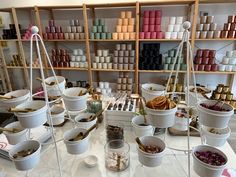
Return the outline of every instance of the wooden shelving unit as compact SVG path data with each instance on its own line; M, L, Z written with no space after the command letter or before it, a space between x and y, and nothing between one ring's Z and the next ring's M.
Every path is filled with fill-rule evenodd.
M85 32L85 39L75 40L62 40L58 39L52 40L44 40L44 42L52 44L58 49L58 45L64 42L69 43L81 43L85 45L86 56L88 63L88 68L68 68L60 67L54 68L60 75L62 70L69 71L87 72L88 76L89 83L92 84L95 79L94 75L98 81L100 80L99 76L99 72L129 72L134 74L135 88L135 93L139 92L139 75L143 73L150 73L167 74L171 72L170 70L139 70L139 57L140 43L145 42L161 42L166 43L168 42L177 43L181 41L178 39L139 39L140 22L141 16L142 8L151 6L153 7L161 5L169 5L173 6L178 5L182 5L186 6L188 14L187 13L188 18L192 23L191 34L195 34L197 21L198 19L199 4L220 3L235 3L236 0L232 0L226 2L222 0L158 0L150 2L138 2L116 3L94 4L73 5L59 6L38 6L30 7L14 8L0 9L0 11L8 12L12 15L14 24L16 25L17 39L0 39L0 41L9 42L15 42L18 47L18 53L24 58L23 66L7 66L6 61L6 57L5 59L3 49L0 45L0 55L3 59L3 70L6 76L7 86L8 90L12 90L12 86L9 77L8 69L12 71L11 72L15 69L22 69L24 76L26 85L28 86L29 76L29 68L26 64L26 58L24 49L23 44L27 44L28 40L21 39L20 32L18 26L17 10L24 10L34 14L34 18L35 23L39 28L39 34L42 35L44 29L41 17L41 11L47 11L50 15L50 19L55 19L54 10L78 10L82 11L83 15L83 24ZM89 36L90 31L89 22L89 18L95 19L96 15L96 9L100 9L102 8L124 8L124 10L127 8L133 8L135 12L134 16L135 20L135 30L136 34L135 39L128 40L98 39L90 39ZM128 42L133 43L136 51L135 56L136 57L134 70L125 70L103 69L95 69L91 68L92 61L91 50L91 45L93 45L94 52L98 49L97 45L104 42L109 42L113 43L118 42ZM212 75L214 74L229 75L230 79L230 85L232 88L235 75L235 72L224 72L216 71L218 72L195 71L196 74L208 74ZM236 38L216 39L195 39L195 35L191 35L191 44L193 49L196 42L209 41L209 42L222 41L235 41ZM44 52L43 55L43 64L45 67L46 74L51 69L48 65ZM184 75L187 71L179 71L179 73ZM88 13L92 13L90 17ZM189 72L192 72L189 67ZM36 67L35 69L40 69Z

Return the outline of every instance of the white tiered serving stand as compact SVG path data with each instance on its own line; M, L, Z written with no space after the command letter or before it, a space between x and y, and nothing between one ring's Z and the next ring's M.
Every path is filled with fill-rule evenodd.
M31 38L31 45L30 52L31 50L30 65L30 77L31 81L30 90L32 99L32 63L33 39L36 43L36 46L39 59L40 71L43 82L44 93L48 108L48 119L51 123L50 129L53 140L47 143L42 143L43 149L41 153L41 159L38 165L33 169L28 172L28 176L37 177L82 177L143 177L145 176L154 177L158 176L163 177L167 176L170 177L197 177L198 175L192 170L191 148L197 145L201 144L201 139L197 137L189 137L190 133L188 130L187 143L183 143L186 139L186 137L174 137L167 134L161 135L157 135L165 140L167 147L166 154L161 165L153 168L149 168L141 165L138 159L137 146L135 142L135 136L131 128L127 128L125 132L125 140L130 144L130 166L124 172L112 172L105 168L105 163L104 146L106 142L106 132L103 124L94 132L91 133L89 150L82 154L78 155L72 155L68 154L65 145L61 140L65 131L75 127L74 121L71 120L62 127L55 128L52 124L52 119L51 117L48 97L46 89L45 80L42 63L40 50L39 49L39 41L41 42L53 74L56 80L56 76L45 47L40 36L37 34L38 30L36 26L32 28L33 34ZM192 58L191 46L189 42L189 35L188 30L190 26L190 22L184 24L185 30L182 42L178 48L175 60L176 63L178 54L182 52L184 42L187 42L187 56L186 60L188 66L191 66ZM0 158L0 163L7 175L5 176L24 176L26 172L21 172L14 169L13 164L9 161ZM235 168L236 156L228 143L219 149L223 150L228 157L228 168ZM90 168L86 167L83 161L87 155L96 155L98 158L98 163L96 167ZM190 70L188 70L186 83L187 87L186 100L187 104L189 101L189 90ZM168 86L174 68L173 67L168 82ZM194 82L195 84L195 77L193 73ZM176 76L177 78L178 71L177 69Z

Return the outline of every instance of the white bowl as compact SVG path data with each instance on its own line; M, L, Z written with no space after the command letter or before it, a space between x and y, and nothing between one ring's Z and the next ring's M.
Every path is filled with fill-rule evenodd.
M23 128L21 125L19 121L15 122L13 122L5 126L5 128L15 128L21 130L22 130L22 131L15 133L10 132L6 131L3 131L3 132L5 135L9 143L9 144L14 145L20 142L28 140L27 139L27 134L28 130Z
M142 151L139 147L137 147L138 151L138 156L140 163L148 167L155 167L161 165L162 160L165 153L165 147L166 147L164 142L160 139L156 137L152 136L143 136L145 137L140 137L140 140L145 146L150 145L154 145L159 147L163 150L159 153L157 153L153 154Z
M231 131L229 127L222 129L218 129L214 128L215 129L221 133L222 134L218 134L212 133L209 131L213 128L204 126L203 126L201 130L202 130L202 137L206 144L213 146L220 147L224 145L226 143L227 139L230 135Z
M87 167L92 168L90 167L95 167L96 166L98 162L98 158L94 155L90 155L88 156L84 159L84 163L85 163Z
M4 96L10 96L8 97L13 96L17 98L9 99L1 99L0 101L2 104L4 108L4 109L8 110L9 108L14 107L28 100L29 100L30 96L30 91L28 90L16 90L5 94Z
M151 100L157 97L157 96L164 95L165 87L161 85L152 83L145 83L147 84L142 84L141 88L142 94L142 95L145 99L147 101ZM154 90L150 90L151 86Z
M79 128L88 129L94 125L96 124L97 120L97 118L94 119L94 120L87 122L80 122L81 119L90 117L92 114L92 116L96 114L90 113L81 113L75 117L75 121L77 125Z
M36 111L25 113L15 113L21 125L26 128L34 128L43 125L47 120L47 109L46 102L44 101L27 101L23 103L17 106L16 105L16 109L20 109L29 108L36 109Z
M138 137L147 136L152 136L154 133L155 128L150 125L144 126L140 126L140 124L144 124L144 117L140 115L141 116L136 116L132 118L132 122L131 123L136 136Z
M66 82L64 77L60 76L56 76L56 78L54 76L50 77L49 77L45 79L45 82L49 83L54 82L56 83L56 79L57 78L59 84L58 85L56 84L51 86L46 84L46 88L48 92L48 95L51 96L61 96L61 92L62 94L65 89L65 86Z
M177 105L176 107L168 110L163 110L151 109L147 107L146 108L147 115L148 117L151 121L152 126L160 128L165 128L172 127L175 123L175 114L177 110Z
M50 111L54 113L52 115L51 113L52 123L54 125L58 125L64 122L65 118L64 116L65 114L65 109L63 107L59 106L55 106L51 107ZM51 123L48 119L47 122L50 126L51 124Z
M12 149L9 150L9 156L10 158L14 163L17 170L24 171L29 170L33 168L39 163L40 159L40 154L41 146L39 142L34 140L27 140L29 141L24 141L15 145ZM17 159L13 158L14 155L23 150L32 149L32 148L37 150L35 152L25 157L24 157Z
M71 111L79 111L85 109L87 105L86 105L88 94L82 96L78 96L78 95L82 89L83 93L84 91L85 93L86 89L79 87L72 87L74 88L69 88L64 91L62 96L64 100L66 108Z
M230 119L234 113L234 111L233 107L229 104L224 103L222 107L222 108L231 110L229 111L217 111L208 109L201 106L201 104L214 105L219 101L216 100L207 100L203 101L200 101L197 106L199 118L199 121L201 124L209 127L222 128L228 127L228 123ZM221 104L220 102L219 105Z
M85 132L86 130L87 129L76 128L74 129L72 129L65 132L63 137L65 145L66 145L67 151L70 154L81 154L85 152L88 148L89 146L89 135L83 139L78 141L68 141L72 138L73 138L81 132Z
M228 159L227 158L227 157L223 152L216 148L210 146L204 145L200 145L195 147L194 146L192 154L193 158L193 168L194 170L199 176L204 177L220 177L223 171L227 164ZM225 158L226 158L226 164L221 166L215 166L207 164L198 159L195 154L196 151L207 151L216 152L221 155Z

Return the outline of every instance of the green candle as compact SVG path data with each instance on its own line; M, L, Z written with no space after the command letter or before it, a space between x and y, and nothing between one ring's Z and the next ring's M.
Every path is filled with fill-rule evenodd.
M98 33L102 33L102 26L97 26L97 31Z
M95 33L95 37L96 39L100 39L100 33Z
M106 33L106 38L108 39L112 39L112 33Z
M93 33L97 33L98 29L97 31L97 26L93 26L92 31Z

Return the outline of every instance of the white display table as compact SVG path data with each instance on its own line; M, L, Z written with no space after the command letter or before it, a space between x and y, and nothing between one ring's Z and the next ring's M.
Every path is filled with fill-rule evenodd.
M130 147L130 164L129 168L122 172L114 172L110 171L105 168L104 157L104 146L106 142L106 134L103 125L99 125L101 126L91 134L90 141L90 146L88 151L81 155L71 155L67 153L66 148L63 141L58 142L58 146L61 160L61 164L63 169L63 176L68 177L130 177L145 177L143 176L154 177L158 176L161 177L187 177L187 156L184 152L167 149L166 154L160 167L150 168L142 166L138 160L138 156L136 148L136 144L134 141L135 136L131 129L126 129L125 134L125 140L129 143ZM33 169L34 170L29 171L28 176L33 177L59 177L59 174L57 165L55 152L54 145L44 145L43 151L42 151L40 164ZM13 163L11 161L0 159L0 165L6 173L6 177L26 176L26 172L21 172L16 170ZM167 135L166 140L167 146L175 148L183 149L187 149L187 137L176 137ZM229 160L228 163L227 168L235 168L236 160L236 156L231 148L227 142L221 149L225 152ZM98 165L92 168L88 168L83 161L87 155L96 155L98 158ZM56 128L56 134L57 140L62 139L64 131L73 127L72 122L67 122L64 126L60 128ZM200 137L190 137L191 146L200 144ZM191 165L191 177L197 177L197 175L193 172L192 165ZM165 135L160 135L161 139ZM192 155L191 157L191 164L192 164Z

